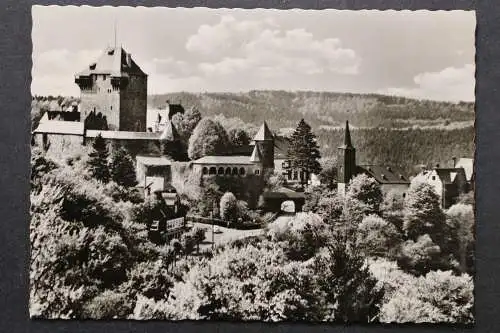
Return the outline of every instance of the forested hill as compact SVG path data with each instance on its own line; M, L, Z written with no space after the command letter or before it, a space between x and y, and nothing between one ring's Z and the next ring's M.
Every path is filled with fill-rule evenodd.
M331 126L338 126L349 120L355 127L381 127L394 128L438 126L449 126L462 127L472 125L474 118L474 104L469 102L453 103L430 101L372 94L358 94L323 92L311 92L303 91L297 92L275 91L252 91L243 93L189 93L183 92L148 96L148 103L150 108L163 108L167 100L173 103L181 103L187 108L196 106L204 116L213 116L221 114L229 118L240 118L243 122L257 124L265 119L272 128L293 127L303 118L314 128L327 128Z

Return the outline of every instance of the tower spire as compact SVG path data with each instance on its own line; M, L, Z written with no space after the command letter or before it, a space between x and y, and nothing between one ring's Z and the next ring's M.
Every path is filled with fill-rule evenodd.
M346 122L345 135L344 142L344 146L347 148L353 148L351 138L349 126L349 122L347 120Z

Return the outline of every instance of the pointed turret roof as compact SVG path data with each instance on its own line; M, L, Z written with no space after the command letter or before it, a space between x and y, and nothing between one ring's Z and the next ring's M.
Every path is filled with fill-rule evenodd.
M350 122L346 121L345 133L344 140L344 144L340 147L345 148L354 148L352 144L350 131L349 127L349 123Z
M175 141L179 140L180 137L178 132L175 127L171 121L168 121L165 125L165 127L160 137L161 140L171 141Z
M258 149L258 145L255 145L251 156L250 159L251 162L256 163L260 163L262 161L262 157L259 147Z
M253 141L260 141L273 140L273 136L274 137L272 133L269 129L267 123L264 121L262 125L257 133L253 139Z

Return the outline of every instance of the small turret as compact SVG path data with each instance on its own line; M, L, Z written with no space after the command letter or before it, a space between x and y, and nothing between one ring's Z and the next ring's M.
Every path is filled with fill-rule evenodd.
M264 168L269 168L274 169L274 136L271 131L270 131L266 122L264 122L257 133L253 139L252 143L257 147L261 157L262 164Z

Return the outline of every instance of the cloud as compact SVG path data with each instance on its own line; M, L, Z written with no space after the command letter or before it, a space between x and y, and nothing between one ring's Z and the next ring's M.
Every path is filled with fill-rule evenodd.
M153 58L151 61L145 62L140 67L147 73L154 73L154 75L164 75L168 76L172 78L180 78L190 76L194 74L193 67L186 62L182 60L177 60L172 57L165 58Z
M397 88L390 88L379 91L380 93L394 95L425 99L439 100L456 102L461 101L475 101L475 66L472 64L467 64L462 67L448 67L438 72L426 72L416 75L413 80L416 86L412 88L407 87Z
M346 75L353 75L358 73L361 60L354 50L342 47L341 40L334 38L316 39L313 34L303 29L282 30L273 20L267 19L260 21L253 21L249 20L237 21L231 16L222 16L220 22L212 26L202 25L195 35L190 36L186 44L186 49L192 53L196 53L209 59L198 64L198 68L206 76L241 74L266 77L280 77L292 74L311 75L329 73L334 73Z
M74 81L74 74L81 71L93 61L102 53L102 50L81 50L74 52L64 49L53 49L39 54L35 52L33 54L32 82L31 89L33 93L47 95L52 94L79 95L79 90Z

